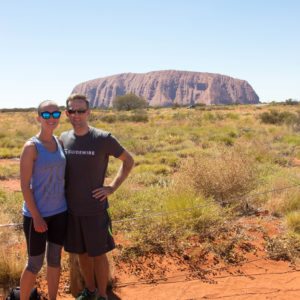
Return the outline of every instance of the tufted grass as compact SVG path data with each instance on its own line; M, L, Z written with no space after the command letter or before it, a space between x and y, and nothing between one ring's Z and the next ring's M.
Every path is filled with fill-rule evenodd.
M121 112L96 110L92 111L91 125L112 132L135 157L136 165L130 176L124 184L110 199L110 209L114 223L114 231L126 236L130 243L122 248L123 255L142 255L146 253L165 253L169 251L181 251L188 239L195 235L201 237L220 231L226 222L239 215L261 208L267 209L274 215L285 219L287 228L293 233L299 233L299 189L264 193L265 191L280 189L293 184L300 184L299 166L293 164L293 158L300 158L300 150L297 126L293 126L288 122L271 124L262 122L260 114L271 111L269 106L235 106L201 107L191 110L184 108L164 108L158 109L150 108L142 112ZM38 131L38 124L35 120L35 112L1 112L0 125L0 158L14 158L20 155L24 142ZM13 193L0 188L0 214L1 222L20 222L22 197L20 193ZM8 270L6 260L13 261L17 259L4 248L7 235L0 235L0 282L5 273L14 278L19 271ZM0 164L0 181L19 177L17 166ZM108 183L119 168L119 160L112 158L107 173ZM63 113L57 135L71 127ZM294 107L278 105L276 111L294 113ZM288 117L292 114L280 114ZM9 253L5 257L1 253ZM21 239L22 234L15 239Z

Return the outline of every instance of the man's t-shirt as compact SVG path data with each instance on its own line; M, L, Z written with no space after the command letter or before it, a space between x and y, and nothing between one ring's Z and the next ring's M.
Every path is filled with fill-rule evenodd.
M108 207L107 199L101 202L98 200L92 197L92 191L95 189L103 186L106 172L108 164L109 156L119 157L122 153L124 149L114 137L110 133L91 127L90 126L89 132L83 136L79 136L75 135L74 130L67 131L62 133L61 137L64 147L67 160L66 175L66 195L69 213L79 216L83 216L96 215L104 209Z

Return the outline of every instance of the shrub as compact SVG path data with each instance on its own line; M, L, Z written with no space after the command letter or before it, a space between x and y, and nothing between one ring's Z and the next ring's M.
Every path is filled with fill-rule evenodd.
M133 222L129 220L121 225L123 229L127 232L127 237L130 238L131 243L129 248L123 250L122 257L140 256L150 253L164 254L169 252L180 251L189 236L205 236L213 229L221 227L224 220L221 209L214 203L206 200L201 197L197 197L192 193L183 190L179 190L173 186L169 188L152 187L146 191L138 191L134 194L136 210L140 210ZM114 206L114 211L119 211L120 209L115 210ZM120 201L114 201L115 204ZM144 202L144 205L139 205Z
M300 241L298 237L294 235L289 235L291 236L287 236L271 238L267 239L266 244L266 249L269 257L274 260L283 260L295 262L293 261L300 256Z
M299 190L295 188L291 189L284 189L292 184L283 176L282 176L277 183L274 180L274 184L268 189L273 190L279 190L270 195L269 199L266 204L266 208L275 216L282 216L287 215L292 212L300 210L300 194Z
M181 167L179 178L186 186L190 185L198 194L202 194L206 197L213 197L214 200L222 204L227 204L231 203L235 204L239 204L240 200L236 199L245 195L256 187L258 179L258 170L253 159L239 148L221 148L213 155L209 155L201 153L184 161Z
M135 110L130 114L125 114L125 113L118 115L118 121L124 122L128 121L135 122L144 122L144 123L148 122L148 118L147 111L143 110Z
M289 213L288 213L286 217L287 224L289 229L295 233L300 236L300 211L293 211Z
M286 111L280 112L276 110L270 110L270 112L263 112L263 113L259 115L259 117L262 123L280 125L284 123L290 125L297 123L299 123L298 119L300 118L296 114Z
M113 101L113 108L117 109L118 110L124 110L128 111L131 110L144 108L148 106L147 102L142 98L137 96L134 94L130 93L122 96L117 96Z
M0 284L5 285L9 284L14 285L19 284L20 276L26 260L26 255L25 250L23 245L16 241L14 243L10 242L7 246L7 240L8 238L11 242L12 236L16 233L10 234L5 241L1 237L0 260ZM22 237L15 235L22 241L24 241Z
M292 98L288 99L287 99L284 104L287 105L299 105L300 103L300 102L294 99L290 99Z
M99 119L102 121L108 123L115 123L117 120L117 116L112 114L107 114L109 115L104 115Z
M16 285L19 281L20 275L25 264L26 256L24 245L20 245L24 242L24 236L22 232L16 228L10 227L5 227L0 229L0 288L2 284L7 284ZM6 192L0 188L0 208L1 206L0 216L1 224L16 223L21 223L22 219L22 215L20 211L21 204L23 200L20 193L16 193Z
M138 122L148 122L148 116L146 111L144 110L135 110L129 118L129 121Z

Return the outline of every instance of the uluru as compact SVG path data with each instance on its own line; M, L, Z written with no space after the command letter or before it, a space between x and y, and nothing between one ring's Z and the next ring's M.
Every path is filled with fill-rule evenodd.
M187 71L167 70L162 71L156 71L145 73L125 73L91 80L80 83L75 86L72 93L78 93L85 94L90 101L91 107L101 107L106 108L112 106L112 102L116 96L120 96L131 93L143 98L148 102L149 106L162 107L177 105L192 105L203 104L207 105L228 104L255 104L259 103L259 98L255 91L247 81L220 74Z

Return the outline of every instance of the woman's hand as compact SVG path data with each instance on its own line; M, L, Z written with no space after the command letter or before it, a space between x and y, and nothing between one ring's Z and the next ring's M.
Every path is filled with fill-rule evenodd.
M42 233L48 230L47 224L44 219L40 216L38 216L33 218L33 223L35 231L38 232Z

